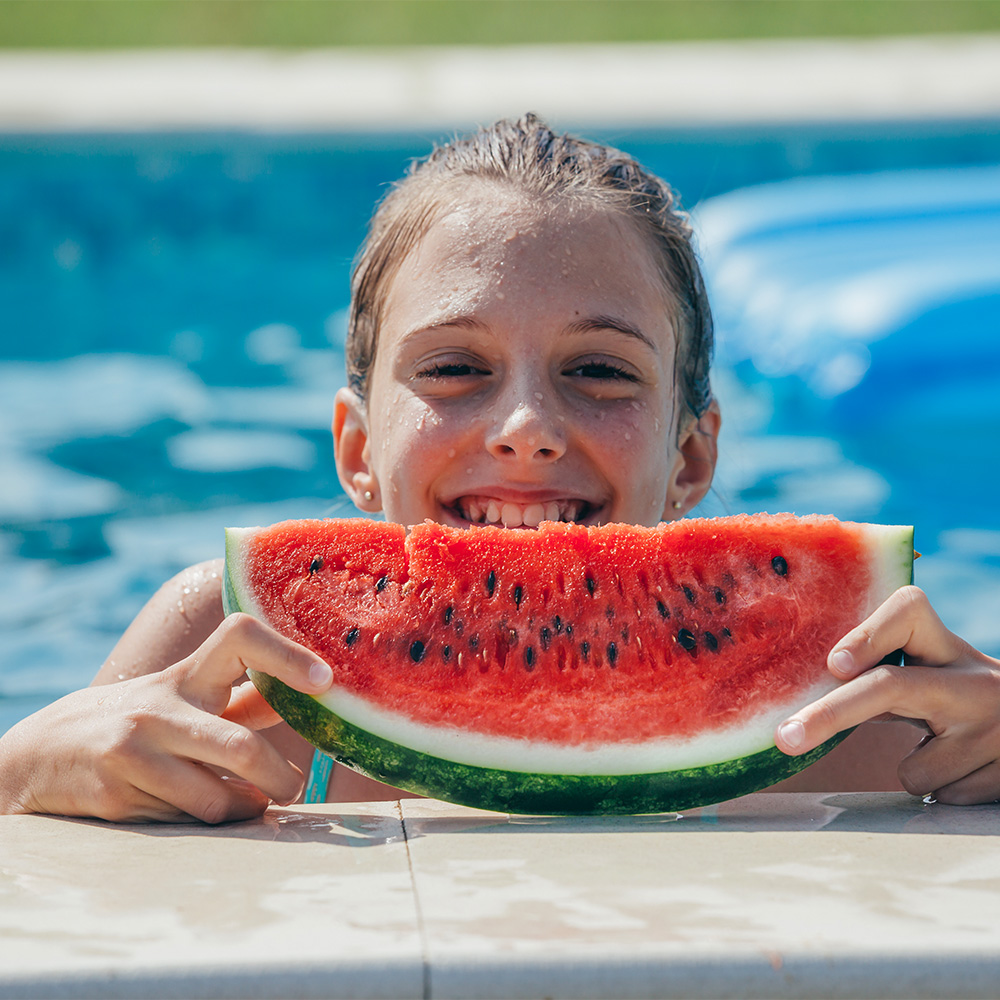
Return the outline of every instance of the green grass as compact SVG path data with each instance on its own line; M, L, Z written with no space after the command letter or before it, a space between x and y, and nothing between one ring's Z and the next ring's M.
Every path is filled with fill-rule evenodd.
M0 0L0 48L111 48L157 46L273 46L291 48L323 46L429 44L514 44L540 42L605 42L829 36L855 37L898 34L1000 31L1000 0Z

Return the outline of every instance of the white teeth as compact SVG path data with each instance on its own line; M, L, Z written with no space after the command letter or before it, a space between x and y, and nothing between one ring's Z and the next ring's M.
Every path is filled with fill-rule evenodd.
M520 504L479 497L470 497L463 498L461 509L464 517L473 524L501 524L507 528L514 528L523 526L536 527L544 520L552 521L573 522L578 519L585 505L581 500L561 500L538 503Z
M531 527L537 527L545 517L545 511L543 505L538 503L534 504L530 504L524 508L523 515L523 523Z
M523 523L523 516L521 507L512 503L505 503L501 510L501 518L502 522L506 528L517 527Z

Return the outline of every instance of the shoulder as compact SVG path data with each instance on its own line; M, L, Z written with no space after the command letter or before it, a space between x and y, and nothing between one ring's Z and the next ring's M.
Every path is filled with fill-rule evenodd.
M194 652L222 622L224 617L222 600L223 560L217 559L187 567L165 582L150 599L132 622L112 651L95 679L99 684L158 671Z

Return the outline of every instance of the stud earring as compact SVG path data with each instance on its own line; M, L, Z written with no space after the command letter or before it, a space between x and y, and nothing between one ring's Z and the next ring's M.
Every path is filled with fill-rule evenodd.
M372 502L374 498L374 493L370 490L365 490L363 495L366 502Z
M678 510L682 508L682 503L678 500L674 500L672 504L673 509Z

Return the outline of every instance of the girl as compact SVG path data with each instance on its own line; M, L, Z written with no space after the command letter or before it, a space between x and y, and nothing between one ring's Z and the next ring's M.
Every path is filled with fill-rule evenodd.
M359 508L408 525L429 518L460 526L483 523L530 529L544 519L651 524L685 515L706 494L714 472L720 416L710 390L711 317L689 230L669 188L617 150L554 134L532 115L445 145L412 171L379 206L355 271L348 346L349 386L337 393L333 426L336 462L342 485ZM133 622L89 688L69 695L16 726L0 741L0 810L94 816L114 820L239 820L260 814L270 803L297 800L311 749L279 720L244 678L248 667L266 671L308 694L330 686L331 669L303 648L243 615L223 620L218 562L191 568L163 586ZM826 759L780 787L819 790L900 788L956 803L1000 798L1000 664L946 631L919 590L906 587L830 651L829 668L845 684L781 725L775 739L785 753L802 753L843 729L873 718L919 719L929 734L915 751L910 726L862 727ZM348 772L337 772L328 791L332 800L399 795ZM886 653L904 647L907 667L876 666Z

